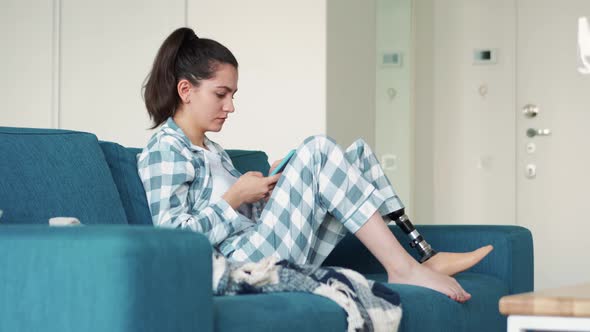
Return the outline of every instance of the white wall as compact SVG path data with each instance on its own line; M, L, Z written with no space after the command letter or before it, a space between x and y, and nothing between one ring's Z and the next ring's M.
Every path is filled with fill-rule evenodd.
M165 36L184 23L184 0L154 0L150 1L130 0L123 1L109 0L100 1L88 0L61 0L60 97L59 127L92 132L101 139L115 141L124 145L140 147L144 146L151 133L148 129L150 125L141 94L142 83L149 71L154 57Z
M342 0L328 0L327 27L327 134L332 137L345 148L358 138L363 138L370 146L375 147L375 43L376 10L374 1Z
M2 102L0 126L57 127L93 132L104 140L112 140L128 146L144 146L151 132L146 129L150 126L141 95L141 88L156 53L163 40L176 28L186 24L195 29L198 35L219 40L234 52L240 64L239 92L236 96L237 109L221 133L210 136L228 148L263 149L274 159L281 158L288 149L295 147L308 135L326 133L326 1L304 0L292 3L263 0L247 2L237 0L218 2L200 0L102 1L42 0L2 1L0 28L3 43L0 58ZM53 60L53 54L60 56Z
M3 0L0 4L0 98L1 102L0 115L0 126L37 127L50 127L52 123L53 89L53 35L52 30L54 25L53 6L51 2L38 0Z
M231 115L222 132L211 136L225 147L235 147L265 150L269 155L270 162L283 157L286 152L300 144L307 136L326 133L326 1L304 0L292 2L269 0L243 1L239 0L217 1L189 0L188 23L201 36L216 39L232 50L239 63L239 91L236 95L236 112Z
M413 25L414 29L414 81L413 85L415 121L414 136L415 145L414 152L414 195L413 199L414 205L414 220L418 223L432 223L434 219L434 133L434 53L434 7L433 0L414 1Z
M101 139L116 141L128 146L143 146L151 133L140 91L160 43L173 29L187 23L201 36L214 38L226 44L236 55L240 64L240 90L236 98L237 110L226 124L223 133L210 135L228 148L264 149L275 160L310 134L328 133L345 145L357 137L364 137L375 149L378 155L411 149L412 134L401 130L391 131L397 135L389 141L386 135L390 123L411 124L411 116L394 113L412 103L401 84L391 109L376 86L408 82L407 69L416 67L416 96L415 167L410 158L398 160L399 173L389 174L405 204L415 203L415 221L419 223L497 223L496 210L514 215L511 203L502 202L491 210L483 206L514 179L504 175L514 163L510 152L500 157L489 147L490 138L510 141L511 128L503 127L502 121L511 115L514 97L511 81L513 41L505 38L514 32L509 24L497 25L511 15L511 0L501 2L458 0L416 2L416 65L410 65L411 56L405 56L403 68L374 70L378 56L374 46L378 42L403 51L408 47L400 33L380 34L382 30L395 29L392 23L407 25L402 16L392 22L375 14L376 2L303 0L293 3L268 0L216 2L200 0L102 1L79 0L25 1L4 0L0 11L3 51L0 55L2 106L0 126L57 127L95 132ZM489 46L501 49L498 66L472 66L472 48ZM484 99L477 95L477 87L486 82L489 93ZM478 124L470 128L460 127L464 116ZM465 210L451 209L458 204L466 206ZM411 192L413 176L415 180L415 195ZM509 135L497 136L498 128ZM511 191L505 201L513 203Z
M449 0L442 2L432 1L431 11L424 2L418 9L432 19L432 31L423 17L417 19L426 25L417 33L419 50L431 51L432 57L422 55L417 58L417 119L417 135L425 134L428 140L417 139L417 157L427 165L432 165L432 183L430 178L430 170L422 165L418 168L416 178L421 181L417 188L418 192L427 192L432 184L432 215L419 216L432 218L419 222L474 224L513 224L515 213L515 110L515 69L514 65L515 39L514 0L491 1L487 0ZM494 65L473 65L473 51L480 48L498 48L498 62ZM431 204L427 195L425 202L416 204L427 209ZM480 87L485 87L487 94L480 95ZM428 46L431 34L432 46ZM416 201L422 200L418 193ZM430 67L433 73L427 72Z
M405 211L414 221L413 196L414 155L412 95L413 91L412 80L414 57L412 49L412 0L377 0L376 5L376 63L374 69L376 73L376 87L374 96L376 107L376 117L374 127L376 138L376 146L375 150L381 161L386 174L392 183L398 195L406 207ZM383 53L399 53L401 57L401 66L388 66L383 64Z

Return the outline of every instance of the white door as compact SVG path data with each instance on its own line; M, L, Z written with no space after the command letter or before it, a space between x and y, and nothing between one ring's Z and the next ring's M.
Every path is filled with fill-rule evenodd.
M589 251L590 247L590 144L590 29L587 22L590 17L590 0L517 0L516 77L517 109L529 104L538 106L538 115L531 119L518 112L516 129L517 173L517 223L530 229L533 233L535 248L535 288L540 289L590 281ZM550 131L551 135L528 137L526 133L528 129ZM527 165L536 166L536 175L527 174Z

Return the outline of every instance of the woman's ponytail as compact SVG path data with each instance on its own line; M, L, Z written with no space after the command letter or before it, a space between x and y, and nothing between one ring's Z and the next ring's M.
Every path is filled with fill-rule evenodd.
M195 35L192 29L188 28L181 28L174 31L163 43L160 48L154 61L152 69L147 78L144 87L144 97L145 103L148 113L154 124L153 129L165 122L167 118L173 115L178 103L180 99L177 92L177 79L175 73L175 68L177 56L179 51L186 40Z

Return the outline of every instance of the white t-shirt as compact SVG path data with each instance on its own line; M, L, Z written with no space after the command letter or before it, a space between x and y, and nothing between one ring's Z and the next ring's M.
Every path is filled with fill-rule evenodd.
M215 202L222 198L220 197L238 180L230 172L223 167L221 156L217 153L209 151L210 150L203 149L205 157L209 162L211 172L212 182L212 188L211 201Z

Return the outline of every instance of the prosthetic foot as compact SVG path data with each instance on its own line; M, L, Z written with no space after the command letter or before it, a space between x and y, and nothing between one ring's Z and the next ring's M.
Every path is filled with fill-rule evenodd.
M437 253L426 241L422 236L415 228L404 211L404 208L400 209L387 215L393 221L402 229L405 234L409 236L411 241L409 243L411 247L417 249L420 256L420 263L425 262L432 257Z

